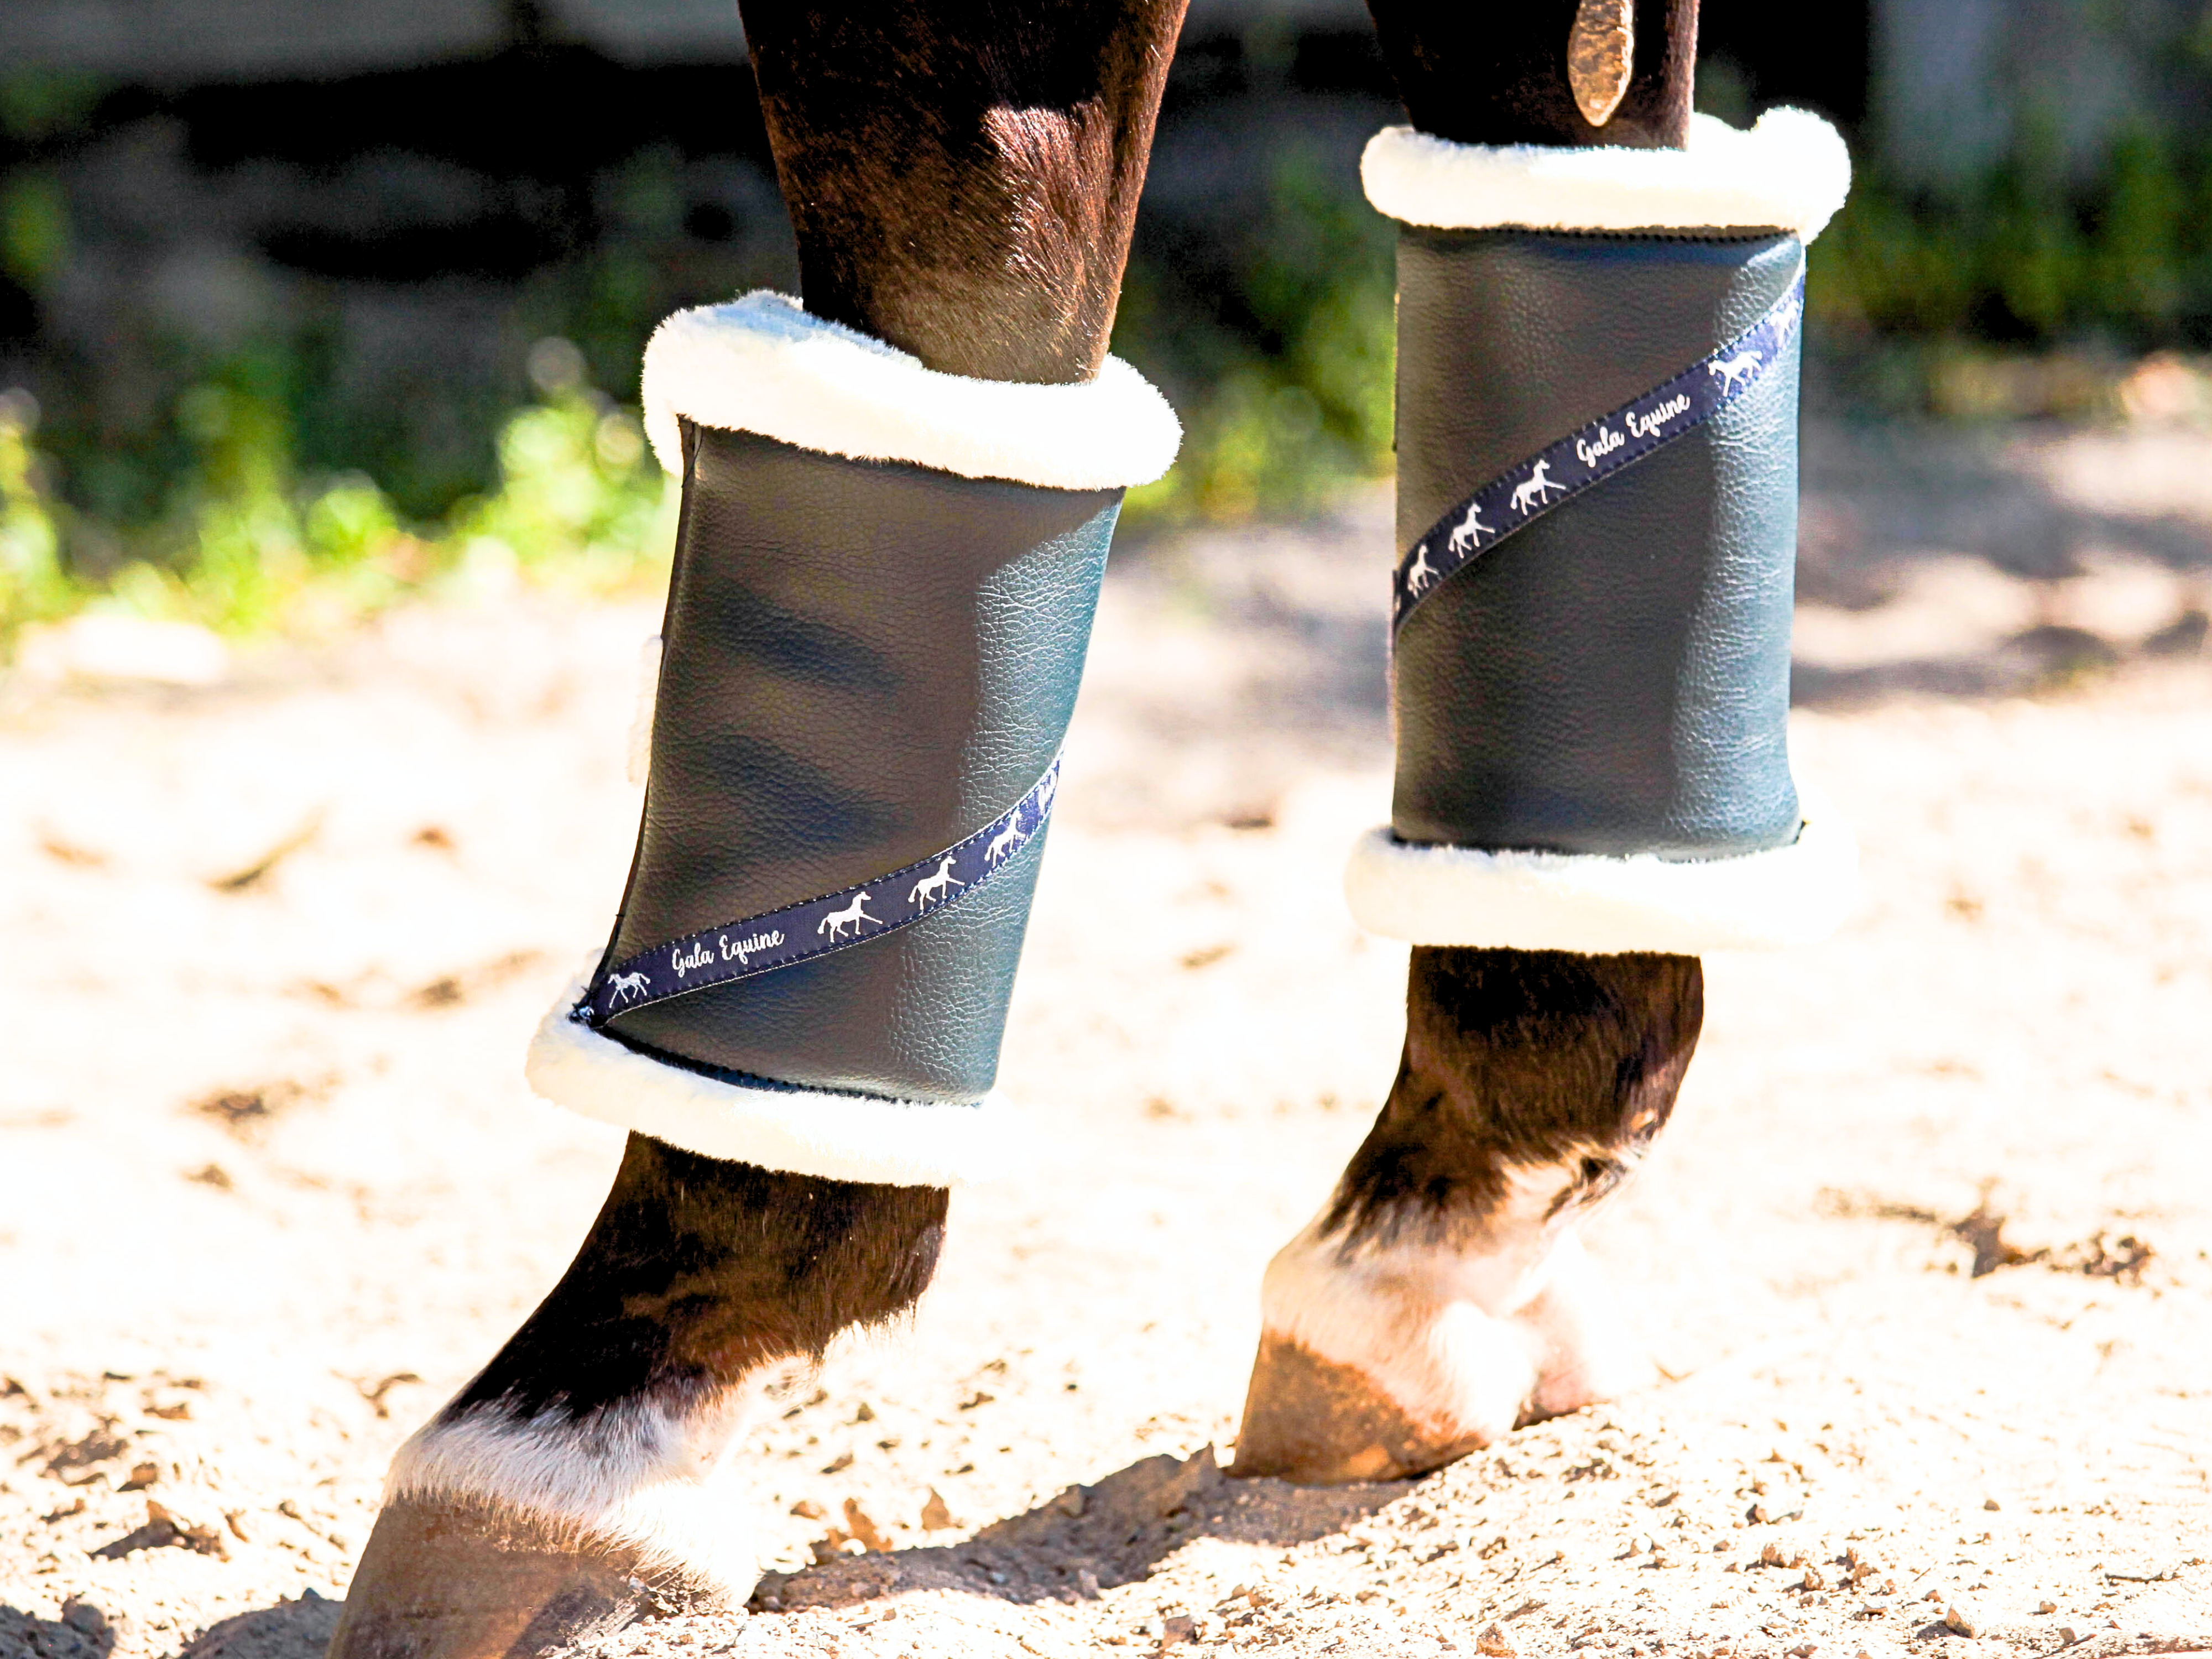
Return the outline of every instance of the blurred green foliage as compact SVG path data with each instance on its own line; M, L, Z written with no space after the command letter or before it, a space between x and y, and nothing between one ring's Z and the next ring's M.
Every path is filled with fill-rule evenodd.
M1113 348L1163 388L1181 413L1186 433L1176 465L1164 479L1130 492L1124 520L1134 526L1305 513L1326 504L1353 480L1388 475L1391 464L1395 308L1394 231L1357 194L1333 186L1313 161L1292 154L1270 176L1266 208L1230 246L1222 264L1143 246L1130 264Z
M665 547L663 479L630 413L570 382L507 417L499 431L497 483L484 494L463 499L434 524L410 526L377 483L361 473L304 477L294 469L282 405L256 393L251 374L193 385L179 401L177 418L193 447L193 461L173 479L159 517L127 529L91 524L51 489L52 465L35 448L35 414L24 397L0 399L0 655L21 629L90 605L240 634L343 626L409 595L504 587L520 575L562 587L610 591L649 573ZM70 566L65 551L80 537L108 552L110 566L97 577Z
M630 388L645 333L677 302L776 277L778 253L749 231L716 244L687 232L681 157L641 154L595 185L601 236L523 280L503 313L508 368L446 384L402 374L363 386L331 290L301 286L252 331L218 349L137 325L114 333L114 362L76 365L84 384L129 383L131 398L79 398L40 423L27 398L0 397L0 654L15 629L94 601L244 633L361 615L410 593L514 574L602 589L651 574L668 552L661 476L644 450L635 413L593 388ZM2130 131L2091 166L2063 167L2052 129L2028 116L2002 163L1942 195L1905 190L1863 161L1850 201L1812 251L1814 337L1834 383L1867 404L1969 416L2108 413L2119 374L2148 350L2212 348L2212 152L2173 132ZM1312 511L1392 465L1393 235L1340 166L1284 142L1255 210L1237 218L1147 216L1129 267L1114 347L1169 394L1187 430L1176 468L1130 495L1124 520L1133 529ZM69 196L53 172L33 163L0 173L0 277L33 296L55 282L72 254ZM88 93L0 82L0 118L19 132L71 120ZM740 226L774 221L773 196L732 206Z
M514 307L513 330L556 328L526 354L538 400L520 408L400 385L369 399L342 397L323 313L295 307L296 326L211 356L159 335L139 345L141 381L168 389L123 416L88 404L38 430L23 399L0 410L9 529L0 566L0 654L15 628L93 601L240 633L321 623L369 612L407 593L501 571L604 589L652 573L668 555L659 471L645 452L635 415L592 388L632 385L644 336L672 305L669 262L649 258L652 240L677 213L664 159L646 155L610 184L608 211L631 230L533 277ZM1226 240L1208 228L1202 248L1141 246L1131 266L1115 346L1167 392L1188 428L1178 466L1163 481L1131 493L1124 520L1133 528L1309 511L1390 465L1393 296L1392 232L1352 191L1295 154L1273 172L1267 206ZM0 255L41 275L68 227L33 174L16 173L17 195L0 199ZM488 464L471 462L468 445L422 441L432 418L497 438Z
M1813 320L1846 356L1869 341L1900 348L1930 371L1919 376L1923 391L1938 383L1941 365L1978 345L2037 352L2062 348L2130 356L2156 349L2212 347L2212 149L2192 149L2173 136L2142 127L2122 134L2088 169L2063 167L2051 125L2028 116L2007 157L1979 178L1943 193L1910 191L1863 163L1847 205L1811 250L1808 296ZM1887 402L1905 388L1893 384Z

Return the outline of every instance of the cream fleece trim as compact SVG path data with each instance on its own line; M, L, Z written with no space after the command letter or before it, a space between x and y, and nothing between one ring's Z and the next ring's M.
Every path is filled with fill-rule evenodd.
M790 296L759 289L732 302L679 312L663 321L647 343L642 372L646 428L664 469L681 472L679 416L708 427L754 433L811 450L856 459L905 462L974 478L996 478L1066 489L1105 489L1152 483L1171 465L1182 437L1178 421L1164 398L1128 364L1109 356L1095 380L1073 385L1041 385L975 379L934 371L884 342L809 314Z
M580 977L544 1018L528 1051L525 1073L532 1091L553 1103L706 1156L835 1180L918 1186L951 1186L991 1176L1012 1160L1014 1129L1006 1104L995 1094L972 1104L944 1104L799 1088L748 1087L652 1059L568 1017L588 982Z
M1850 179L1850 160L1842 138L1824 121L1806 111L1781 107L1768 112L1747 132L1708 116L1694 116L1685 149L1466 145L1440 139L1405 126L1389 127L1370 140L1362 159L1362 177L1369 200L1380 211L1405 223L1451 230L1500 228L1608 232L1645 229L1768 228L1791 231L1809 244L1843 204Z
M1804 824L1796 842L1771 851L1697 862L1668 861L1649 855L1620 858L1407 843L1396 840L1387 825L1370 831L1357 842L1343 877L1346 896L1356 920L1370 932L1416 944L1569 951L1589 955L1646 951L1692 954L1729 949L1771 949L1815 942L1831 933L1850 914L1857 894L1857 848L1848 825L1820 798L1800 793Z

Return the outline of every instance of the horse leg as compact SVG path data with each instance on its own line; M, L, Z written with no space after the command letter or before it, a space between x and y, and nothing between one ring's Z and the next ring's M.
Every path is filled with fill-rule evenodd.
M925 1138L906 1167L868 1144L872 1133L963 1133L964 1102L987 1090L1036 848L993 860L991 900L961 896L966 933L917 925L803 963L656 1005L628 997L594 1033L550 1018L542 1092L599 1087L583 1109L619 1118L657 1101L661 1134L631 1133L610 1196L566 1274L485 1370L401 1450L332 1645L332 1659L523 1659L667 1606L742 1602L757 1576L740 1505L714 1480L753 1397L844 1333L896 1317L933 1276L946 1218L945 1160ZM877 426L851 442L716 425L733 381L708 351L677 365L665 437L682 453L686 489L645 831L607 964L702 923L668 921L696 896L661 873L665 863L738 892L789 849L769 837L726 870L714 864L748 826L695 811L703 783L682 769L703 738L727 766L777 766L781 750L743 725L830 700L830 722L872 710L884 736L842 776L847 823L902 827L933 805L939 750L1007 748L968 742L982 714L902 657L898 570L882 572L880 608L821 626L786 609L765 637L699 646L695 590L749 617L782 567L727 526L836 501L944 501L951 554L996 535L1024 573L1054 568L1024 550L1081 541L1101 562L1115 480L1059 481L1053 455L1022 457L1018 430L979 471L941 434L915 433L915 404L984 410L1090 392L1102 364L1182 0L890 0L832 7L795 0L744 0L742 9L812 318L866 333L907 358L771 305L736 344L787 369L789 341L860 368L842 408L886 374L930 396L872 413ZM933 989L930 975L1006 981L963 1059L916 1043L869 1049L908 1008L937 1012L955 998L872 992L870 975ZM864 847L845 876L790 872L787 900L880 876L958 838ZM847 1004L892 1012L839 1033L835 1020L769 1018L827 987ZM808 548L837 527L812 520L776 554L802 567L793 605L850 584L804 578ZM920 746L923 795L881 805L866 790ZM970 611L957 608L935 656L991 647ZM926 538L903 519L866 544L912 559ZM786 770L817 787L844 753L816 746ZM1079 661L1087 613L1078 593L1056 649ZM720 892L693 905L709 927L751 911ZM663 729L706 699L713 718L665 746ZM926 452L910 466L848 460L903 444ZM733 1151L735 1119L788 1152ZM997 957L978 968L964 939L996 930ZM794 663L810 679L787 692L762 679ZM843 1113L858 1127L827 1157ZM750 696L714 704L728 682Z
M1577 1238L1577 1224L1624 1179L1668 1119L1700 1029L1702 949L1818 936L1848 896L1850 865L1802 820L1784 745L1795 509L1795 333L1771 376L1703 427L1561 502L1571 471L1520 484L1513 534L1425 582L1393 623L1398 775L1391 830L1362 842L1346 884L1364 922L1413 942L1404 1056L1384 1108L1319 1216L1273 1260L1236 1470L1317 1482L1395 1478L1436 1468L1528 1422L1634 1389L1652 1376ZM1808 117L1740 136L1691 129L1696 0L1636 0L1634 31L1589 27L1577 0L1484 9L1370 0L1382 45L1415 128L1377 138L1363 168L1371 200L1400 221L1398 546L1411 550L1516 465L1696 365L1762 315L1784 315L1808 238L1842 198L1841 145ZM1731 518L1723 496L1759 505Z
M1411 959L1404 1056L1384 1106L1321 1213L1273 1259L1262 1285L1263 1330L1237 1441L1235 1472L1321 1483L1397 1478L1428 1470L1491 1443L1518 1425L1636 1389L1651 1378L1576 1235L1577 1224L1626 1177L1668 1116L1702 1023L1702 971L1694 957L1415 947Z

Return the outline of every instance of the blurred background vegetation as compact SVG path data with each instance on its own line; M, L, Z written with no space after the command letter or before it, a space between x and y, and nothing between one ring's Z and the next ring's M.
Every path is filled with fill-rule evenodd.
M516 577L600 589L653 580L667 545L663 489L633 406L641 341L668 310L793 279L791 247L738 37L717 8L648 27L674 0L568 0L568 8L421 0L410 27L452 14L449 38L379 37L376 5L356 0L343 47L317 43L325 8L289 9L211 46L190 0L163 0L177 35L92 28L119 0L21 0L33 51L0 77L0 641L89 605L240 632L338 625L409 593ZM1814 382L1839 409L1867 416L2115 418L2130 386L2164 386L2168 413L2197 418L2192 354L2212 345L2212 7L2183 0L1860 0L1778 31L1748 0L1705 0L1699 105L1738 123L1777 101L1819 107L1850 136L1860 175L1849 207L1814 251ZM1189 434L1176 471L1130 500L1130 529L1311 511L1390 467L1391 234L1357 191L1359 145L1397 111L1357 7L1200 0L1177 59L1115 342L1178 406ZM2148 353L2186 372L2130 379Z

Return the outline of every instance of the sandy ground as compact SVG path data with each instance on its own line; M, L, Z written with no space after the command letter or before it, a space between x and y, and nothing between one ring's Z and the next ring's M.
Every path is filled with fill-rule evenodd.
M2182 434L1871 434L1820 428L1811 446L1796 747L1862 834L1869 897L1841 937L1794 957L1711 960L1707 1031L1674 1129L1595 1234L1672 1380L1647 1395L1536 1428L1422 1482L1312 1492L1224 1480L1266 1258L1320 1202L1393 1072L1404 952L1352 929L1335 887L1342 853L1388 798L1380 617L1388 518L1379 496L1328 526L1184 538L1127 558L1110 584L1007 1047L1003 1085L1033 1109L1030 1179L958 1195L943 1277L910 1328L840 1355L740 1452L769 1574L749 1617L643 1626L604 1644L606 1656L1054 1654L1203 1644L1291 1654L1788 1656L2177 1651L2212 1638L2212 673L2202 617L2212 546L2212 441ZM621 757L648 608L517 595L404 614L325 649L272 648L192 692L111 683L0 691L0 1656L311 1658L332 1625L392 1446L483 1360L558 1273L607 1184L620 1137L532 1101L517 1075L527 1031L609 919L635 826Z

